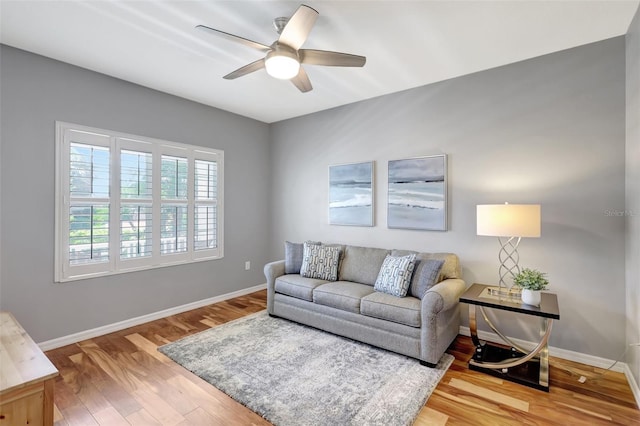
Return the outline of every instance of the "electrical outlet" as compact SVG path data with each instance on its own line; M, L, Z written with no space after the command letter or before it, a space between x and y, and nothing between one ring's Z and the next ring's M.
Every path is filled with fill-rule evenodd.
M250 261L246 261L245 264L245 270L248 270L246 271L250 270L251 266Z

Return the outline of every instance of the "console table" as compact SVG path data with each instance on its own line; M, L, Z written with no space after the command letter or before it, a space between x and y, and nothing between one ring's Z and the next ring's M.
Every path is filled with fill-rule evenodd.
M59 372L10 313L6 312L0 312L0 425L14 426L19 425L53 425L53 403L54 381Z
M469 304L469 325L471 337L476 349L474 355L469 362L470 369L487 373L491 375L548 392L549 386L548 339L551 332L553 320L560 318L557 296L551 293L542 293L541 303L539 307L526 304L519 299L514 297L488 294L487 289L494 287L476 283L469 287L460 297L460 302ZM514 312L541 318L540 340L532 350L526 350L516 344L497 329L490 319L486 315L485 308L489 308ZM511 348L506 348L486 342L481 342L477 335L477 314L478 310L489 327Z

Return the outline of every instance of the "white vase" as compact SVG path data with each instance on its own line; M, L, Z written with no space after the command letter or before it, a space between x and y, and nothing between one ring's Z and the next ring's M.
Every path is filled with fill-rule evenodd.
M523 289L521 295L522 301L526 304L528 304L534 306L540 306L541 298L541 291L527 289Z

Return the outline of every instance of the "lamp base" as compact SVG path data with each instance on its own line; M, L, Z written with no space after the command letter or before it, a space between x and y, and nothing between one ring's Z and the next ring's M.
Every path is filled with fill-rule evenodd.
M506 282L509 278L511 281L515 275L520 274L518 246L521 240L521 237L511 237L505 240L499 237L497 238L501 246L498 257L500 262L499 273L499 284L500 288L505 290L510 287Z

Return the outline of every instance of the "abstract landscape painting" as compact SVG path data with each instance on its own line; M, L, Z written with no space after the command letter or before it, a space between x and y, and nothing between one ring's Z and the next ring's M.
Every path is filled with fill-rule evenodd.
M373 162L363 162L350 164L329 166L329 224L336 225L373 226Z
M447 217L446 180L447 160L445 155L432 156L409 159L389 161L388 172L388 228L395 228L447 231L446 219Z

